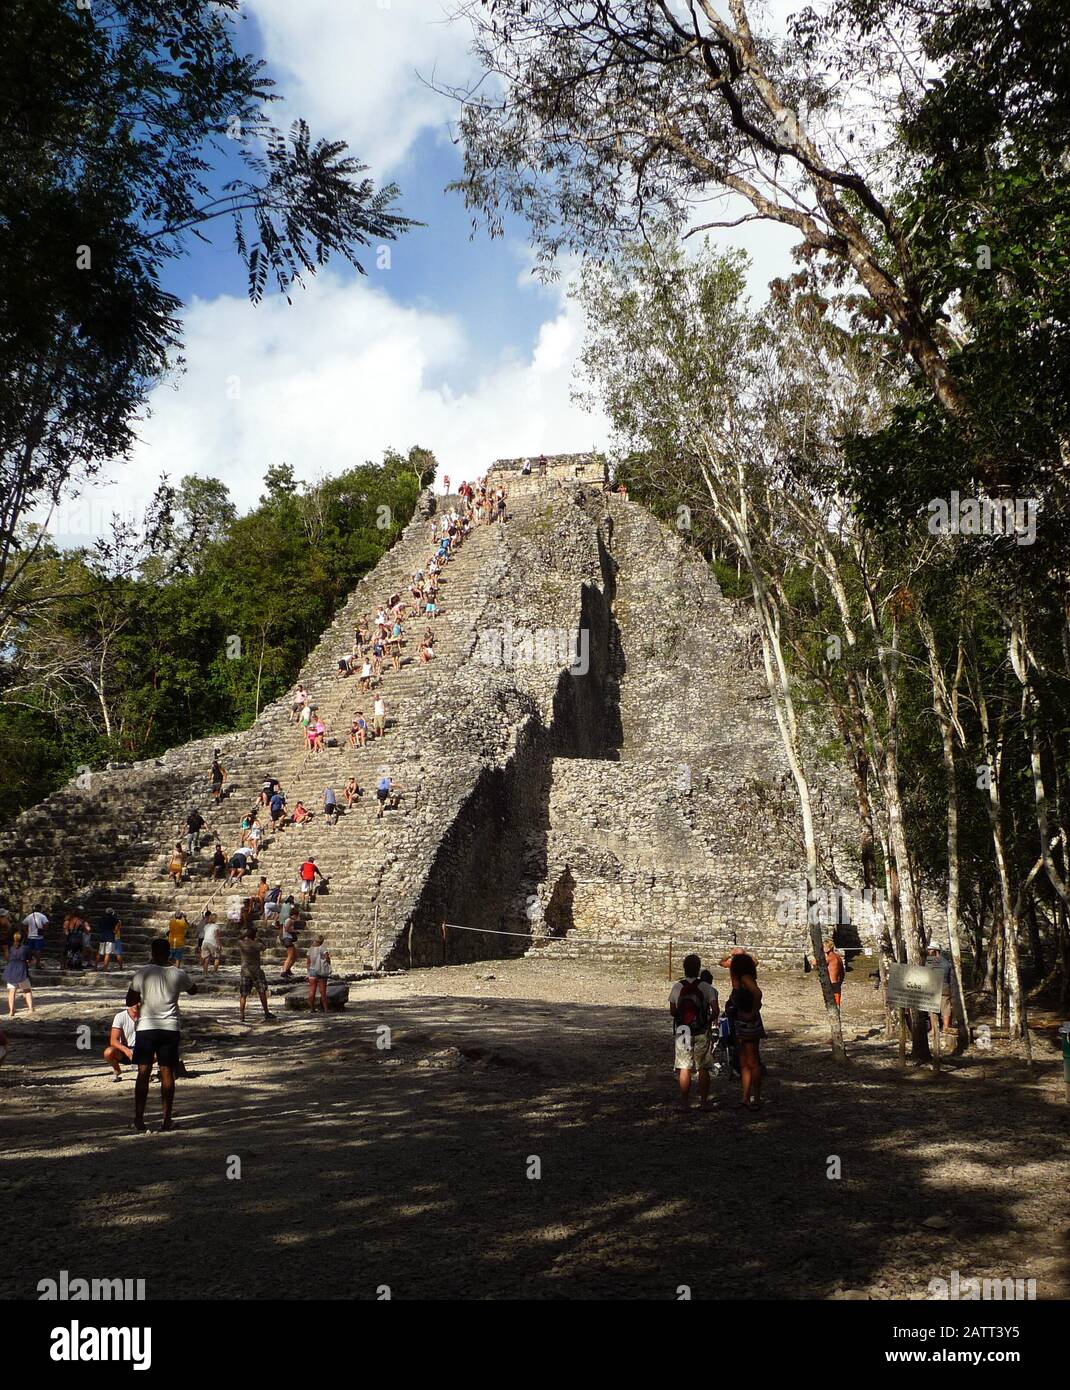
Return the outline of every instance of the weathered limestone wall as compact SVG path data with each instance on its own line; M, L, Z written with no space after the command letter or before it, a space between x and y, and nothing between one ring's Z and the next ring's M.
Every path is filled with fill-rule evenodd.
M555 953L644 954L674 942L694 943L711 952L746 942L768 959L799 963L803 947L801 932L777 919L780 894L798 884L805 857L792 785L749 625L737 607L724 599L709 568L682 540L633 503L609 495L602 523L604 573L610 575L619 701L610 761L559 757L552 764L545 871L534 888L539 919L567 939L548 948ZM818 777L822 834L830 843L849 842L851 826L845 784L836 769ZM836 867L848 877L851 864L841 855Z

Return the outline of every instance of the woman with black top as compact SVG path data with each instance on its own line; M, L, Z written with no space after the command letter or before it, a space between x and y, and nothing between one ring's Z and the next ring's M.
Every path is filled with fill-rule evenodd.
M726 1010L733 1023L737 1047L742 1087L741 1107L749 1109L759 1109L761 1105L761 1083L762 1071L759 1050L760 1040L765 1034L760 1011L763 995L756 979L757 965L753 958L745 952L732 953L727 963L732 987Z

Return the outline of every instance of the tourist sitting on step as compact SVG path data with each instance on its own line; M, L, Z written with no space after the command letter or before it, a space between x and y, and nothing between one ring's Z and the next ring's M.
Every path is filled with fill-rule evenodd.
M298 800L295 806L292 818L293 824L297 826L305 825L312 820L312 813L306 808L301 800Z
M368 726L363 710L357 710L353 720L349 736L349 742L351 746L366 746Z
M427 664L433 659L434 655L433 644L428 642L426 639L422 640L418 649L418 659L421 664Z
M354 801L360 798L364 794L361 789L355 776L348 777L344 786L343 792L346 802L347 808L352 808Z
M214 849L212 865L212 878L216 880L222 879L226 873L227 865L227 858L221 842L217 842Z
M176 888L181 885L186 861L186 855L180 842L176 842L172 851L168 865L168 873L172 879Z
M327 730L323 721L317 714L308 729L308 747L311 752L321 752L325 748Z

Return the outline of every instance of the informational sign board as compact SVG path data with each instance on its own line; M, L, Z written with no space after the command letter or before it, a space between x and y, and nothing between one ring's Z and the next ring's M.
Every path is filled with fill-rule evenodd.
M929 1013L940 1012L943 984L943 969L907 964L890 964L888 969L887 1002L890 1008L907 1008Z

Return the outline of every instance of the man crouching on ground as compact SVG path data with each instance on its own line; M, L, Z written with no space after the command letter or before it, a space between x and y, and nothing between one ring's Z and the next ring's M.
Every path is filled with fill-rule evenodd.
M713 986L699 979L701 960L697 954L689 954L683 961L684 977L673 985L669 998L669 1009L673 1019L675 1052L674 1065L678 1075L679 1095L676 1107L681 1112L689 1112L692 1073L698 1072L701 1109L708 1109L712 1052L712 1029L719 1016L718 994Z

